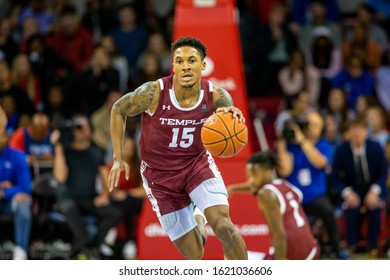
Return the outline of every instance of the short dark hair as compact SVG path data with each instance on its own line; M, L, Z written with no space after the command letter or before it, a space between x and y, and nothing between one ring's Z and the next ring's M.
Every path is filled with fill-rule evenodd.
M77 15L77 11L75 7L71 4L67 4L63 6L61 10L59 15L60 17L69 16L69 15L73 16Z
M375 13L375 12L374 8L370 5L366 3L362 3L359 5L359 9L362 9L369 13L370 15L374 15Z
M353 119L349 122L348 128L359 126L362 127L367 128L368 126L366 119L363 117L359 117L361 116L357 117Z
M252 155L247 161L248 164L257 164L263 167L268 169L272 169L276 167L277 165L277 159L275 155L270 151L265 151L261 152L258 152Z
M195 48L200 52L202 59L203 59L206 57L207 53L207 48L203 43L203 42L196 38L187 36L189 37L181 37L171 44L171 51L172 55L178 48L185 46L189 46Z
M310 3L311 4L319 4L325 7L327 7L327 5L326 1L322 0L311 0Z

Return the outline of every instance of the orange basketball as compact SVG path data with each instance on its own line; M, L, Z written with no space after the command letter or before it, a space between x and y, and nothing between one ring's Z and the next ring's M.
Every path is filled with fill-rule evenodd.
M223 158L231 157L237 154L246 146L248 139L248 129L244 123L240 122L238 118L234 118L232 112L226 113L218 112L210 116L203 125L201 132L201 139L204 146L212 155Z

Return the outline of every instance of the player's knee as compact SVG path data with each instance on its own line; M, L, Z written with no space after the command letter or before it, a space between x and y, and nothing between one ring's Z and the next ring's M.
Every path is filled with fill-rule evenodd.
M190 253L185 255L184 257L188 260L198 260L202 259L203 255L204 255L204 251L203 247L202 247L197 250L193 251Z
M233 242L234 239L237 234L237 232L230 220L228 216L224 217L222 217L218 219L213 228L214 232L218 239L220 239L223 243L227 242L228 243Z
M204 254L204 250L203 246L191 246L191 248L181 249L179 248L180 251L184 258L188 260L201 260Z
M175 246L177 247L185 259L192 260L201 260L204 254L204 249L203 244L201 238L197 236L194 238L190 238L187 235L185 239L181 239L174 241ZM190 237L194 237L192 234Z

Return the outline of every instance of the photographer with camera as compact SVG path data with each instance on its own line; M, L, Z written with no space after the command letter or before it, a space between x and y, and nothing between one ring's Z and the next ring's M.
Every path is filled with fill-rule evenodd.
M305 119L291 119L287 120L282 133L279 133L277 143L277 155L280 163L277 169L278 175L282 177L300 189L303 194L303 199L302 204L305 211L308 216L313 216L322 220L328 235L331 248L330 258L343 259L348 259L349 255L339 250L339 235L333 206L327 194L327 169L331 166L333 154L333 149L329 142L321 137L324 125L323 119L319 113L314 111L310 111L305 115Z
M107 257L113 254L113 252L104 241L105 237L109 230L117 225L121 218L121 214L120 210L111 204L107 186L108 171L104 163L104 156L102 151L96 146L92 140L92 126L87 116L83 115L75 115L70 124L72 138L70 144L64 144L59 140L55 145L55 150L53 174L59 185L56 191L56 209L65 216L66 221L69 226L72 233L73 240L72 249L70 253L70 258L75 258L89 247L99 246L101 253ZM86 215L91 215L97 218L98 232L93 236L89 235L82 218ZM99 190L97 177L102 184L102 189Z

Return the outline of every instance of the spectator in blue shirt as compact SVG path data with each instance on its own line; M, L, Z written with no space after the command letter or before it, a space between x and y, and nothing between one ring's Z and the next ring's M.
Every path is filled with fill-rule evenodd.
M386 20L389 21L390 17L390 5L388 0L367 0L366 3L370 6L378 13L378 17Z
M25 154L13 149L8 146L8 136L5 129L5 126L7 122L6 115L0 106L0 215L9 214L13 214L14 228L14 241L16 245L13 252L13 259L27 259L27 255L32 221L31 204L31 176Z
M311 4L315 3L319 3L325 7L326 7L326 19L333 22L337 21L339 17L339 9L338 5L337 0L314 0L316 1L310 0L291 0L291 12L293 21L299 24L299 25L303 25L307 24L310 20L310 10Z
M297 122L287 123L283 138L278 139L277 148L277 153L280 163L277 170L279 176L283 177L302 191L303 195L302 204L307 215L316 217L322 220L328 235L331 248L331 258L344 259L350 257L339 250L339 235L333 206L327 194L327 171L331 165L333 154L333 149L330 143L321 137L324 125L321 115L318 112L312 111L306 114L306 125L303 121Z
M52 27L55 22L55 16L50 12L48 10L46 6L45 1L39 0L31 0L28 6L22 9L18 17L18 24L21 29L23 24L26 19L33 18L36 20L39 26L39 32L42 34L46 34L51 31Z
M119 7L118 18L120 24L119 28L112 31L111 35L117 47L118 52L126 57L129 66L130 74L130 78L134 78L138 60L140 56L145 49L147 45L149 35L147 31L143 28L139 27L137 23L137 15L136 11L132 5L128 4L124 4Z
M332 82L332 87L342 89L346 93L347 103L350 109L355 109L356 102L359 96L364 95L372 95L374 88L374 79L369 72L365 69L362 61L359 57L355 56L351 56L348 60L346 65L334 78Z

